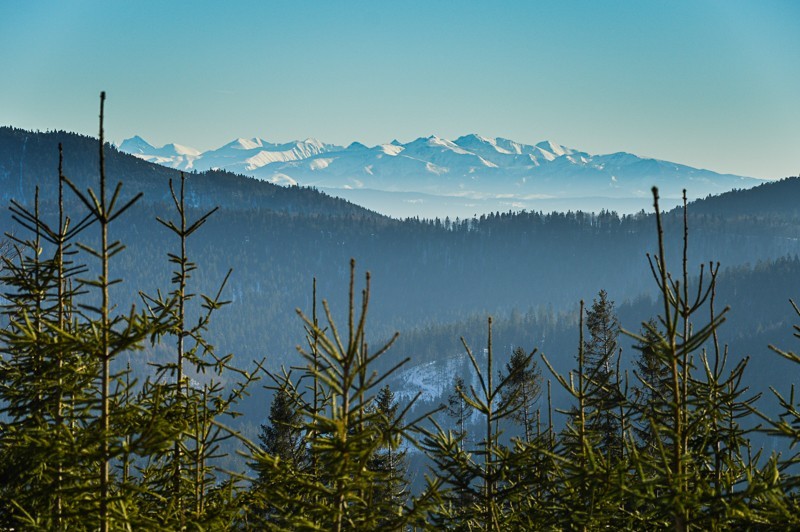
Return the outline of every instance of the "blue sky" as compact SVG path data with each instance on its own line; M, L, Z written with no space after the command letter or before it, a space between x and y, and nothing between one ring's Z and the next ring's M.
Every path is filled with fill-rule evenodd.
M62 129L95 135L99 91L107 90L107 136L116 143L137 133L156 145L175 142L207 150L241 136L283 141L312 136L331 143L407 141L430 133L449 138L472 132L530 143L548 139L593 153L626 151L724 172L770 178L800 174L800 1L507 2L324 2L40 1L0 3L0 123L30 129Z

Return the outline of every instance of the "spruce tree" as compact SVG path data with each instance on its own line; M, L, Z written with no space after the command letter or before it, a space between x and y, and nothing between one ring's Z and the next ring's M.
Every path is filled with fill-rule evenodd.
M0 401L3 417L0 427L0 468L4 481L0 493L2 526L45 529L215 528L230 526L236 513L234 483L211 474L213 461L222 456L220 444L235 434L217 419L224 414L235 414L230 408L245 392L254 375L239 371L240 380L223 388L221 382L204 383L202 391L181 377L181 362L194 361L196 371L222 372L231 370L230 356L218 357L202 337L211 312L223 304L219 295L203 298L198 324L185 328L184 315L175 301L188 301L185 282L194 265L187 260L185 250L171 257L184 271L175 275L177 287L169 297L150 299L146 312L116 313L109 287L122 281L110 277L110 261L125 249L122 243L111 240L109 228L136 202L138 195L123 201L120 182L110 194L104 164L103 119L104 95L101 95L99 189L82 192L62 173L59 156L59 184L68 186L90 213L75 223L64 213L62 189L59 185L57 223L47 223L39 209L38 194L32 210L12 201L13 217L32 238L14 238L14 254L4 258L4 314L9 324L1 330ZM139 385L131 377L130 363L122 367L118 359L145 348L148 339L156 345L169 332L178 336L178 360L168 368L156 367L156 375ZM75 239L91 226L101 230L92 246ZM99 260L94 271L80 262L80 251ZM187 225L183 211L180 231L186 236L200 225ZM181 461L188 455L191 474L185 476ZM194 345L183 351L183 339L189 339ZM180 200L179 209L183 209L183 181Z
M740 424L741 420L755 412L753 405L758 396L747 397L741 380L748 362L746 357L731 369L726 368L727 351L719 350L717 330L724 321L727 308L718 314L713 307L719 264L710 263L707 271L702 264L696 286L691 288L688 272L688 227L687 204L684 193L682 272L675 277L667 270L664 231L657 190L653 188L658 240L658 255L650 258L651 268L660 292L663 308L658 329L643 323L644 335L630 335L651 350L649 354L669 369L665 393L652 394L643 412L639 403L635 404L640 418L649 418L657 450L629 446L629 458L634 476L627 484L625 492L629 505L637 508L638 527L659 528L669 526L678 532L697 528L707 530L750 529L761 522L756 509L774 486L758 467L758 454L750 457L746 430ZM775 473L774 460L765 464L764 471ZM709 311L699 326L695 322L700 314Z
M620 510L621 483L624 477L617 473L626 466L602 446L602 436L594 430L593 423L612 413L600 409L607 407L608 403L597 400L600 394L595 373L604 370L604 359L594 359L594 365L587 364L586 350L590 342L584 340L584 319L587 314L584 310L584 302L580 301L579 310L577 368L566 376L557 373L546 357L542 357L545 364L564 390L570 395L574 402L569 410L560 410L567 415L567 423L555 445L547 441L538 443L540 451L555 458L549 463L551 470L546 480L550 494L546 499L542 513L542 521L551 527L558 527L568 521L578 529L585 530L599 528L624 528L624 523L615 522Z
M398 509L402 507L408 496L407 465L406 450L402 447L403 441L398 437L384 441L374 452L367 465L368 470L382 474L373 485L370 495L374 505L394 504ZM392 434L392 427L402 423L398 413L399 406L388 384L382 387L370 408L377 416L372 423L378 426L380 432L386 434Z
M771 491L766 489L762 499L767 502L762 510L766 521L785 523L787 527L800 528L800 472L797 467L800 462L800 402L796 395L796 389L794 385L786 393L772 388L771 391L780 408L780 413L777 419L770 419L763 416L766 422L765 433L771 437L786 442L791 451L784 456L773 457L770 461L771 471L764 467L764 473L772 472L772 476L764 475L765 480L770 480ZM771 344L769 348L785 359L793 363L794 367L800 368L800 354L780 348ZM790 298L790 302L796 317L800 316L800 307ZM793 329L795 338L800 339L800 325L794 324Z
M443 405L448 416L454 420L455 424L454 435L458 438L462 445L466 445L468 434L467 427L473 408L466 399L467 388L464 380L461 376L457 375L453 379L452 388L447 400L447 404Z
M303 419L301 407L297 399L285 383L277 388L273 397L268 418L268 423L262 424L259 439L263 451L275 457L288 462L299 468L303 459L304 449L304 444L302 432L302 425Z
M116 314L109 296L109 287L117 281L109 277L109 260L124 250L123 244L109 240L109 226L135 202L138 196L126 202L120 200L121 185L108 195L104 164L103 117L104 94L101 94L99 192L80 193L59 168L59 182L70 186L90 213L75 224L64 214L62 189L59 185L58 223L48 225L39 211L38 195L32 212L12 201L12 211L17 222L34 236L29 240L18 240L17 256L6 262L6 286L11 287L6 308L11 326L3 330L4 358L0 389L8 421L0 446L10 445L22 452L28 444L27 458L33 477L12 488L10 514L22 527L67 529L98 528L152 524L147 517L138 514L136 496L118 486L111 469L118 458L131 453L143 455L160 447L172 429L152 412L128 402L130 382L124 372L112 372L111 361L120 355L141 349L146 338L159 336L168 326L168 312L147 316L132 309L126 314ZM91 225L100 229L100 246L91 247L73 240ZM98 259L100 273L93 279L77 257L78 249ZM29 362L33 364L25 381L15 381L19 369ZM46 248L53 258L41 260Z
M197 233L218 209L202 212L192 219L186 198L188 191L186 176L182 171L178 189L170 179L169 188L175 212L173 218L157 217L157 221L177 238L177 251L168 254L169 263L173 265L172 287L165 296L160 291L154 296L140 294L150 313L169 312L170 326L164 334L174 338L175 358L164 364L154 364L155 374L146 380L137 397L138 402L149 405L177 429L170 451L152 454L143 468L139 488L157 496L153 503L163 506L157 514L163 527L217 527L229 522L237 513L238 479L219 468L215 462L224 457L223 444L229 449L237 434L221 422L223 417L236 417L235 407L250 385L259 378L260 371L244 372L232 363L233 355L220 356L205 337L216 311L227 304L221 297L231 274L230 269L221 282L215 295L196 294L189 283L199 266L188 258L188 239ZM223 483L231 489L224 490L216 489ZM193 374L201 383L190 379ZM165 508L162 501L169 501Z
M7 239L0 239L0 260L7 257L10 253L11 249L11 242ZM0 272L2 269L4 265L0 264Z
M664 437L657 432L653 422L664 414L663 410L658 409L668 402L670 372L669 368L657 354L656 350L659 337L656 321L652 318L643 325L640 333L641 341L634 346L639 352L639 356L634 360L635 374L640 383L633 388L633 401L639 413L638 419L634 421L634 430L645 452L657 452L659 443Z
M323 331L314 319L300 313L307 329L312 331L318 351L298 348L307 365L300 379L315 380L324 405L303 403L303 430L312 468L299 468L254 446L252 464L261 478L270 480L258 486L251 496L251 505L259 510L248 517L250 525L277 530L362 530L399 529L424 523L425 511L435 493L435 485L419 496L402 505L391 499L371 498L374 488L390 484L394 473L388 470L372 470L368 467L377 452L404 439L410 439L421 419L400 423L413 401L396 418L395 423L386 423L386 415L368 407L374 402L378 385L409 359L404 359L382 375L371 370L372 365L391 347L397 335L377 350L370 350L365 340L369 293L369 273L359 306L355 299L355 262L351 261L350 287L347 326L339 329L325 300L323 304L328 325ZM259 514L270 516L265 520Z
M442 484L441 501L430 516L435 526L461 530L482 529L496 531L514 528L517 521L513 510L520 507L528 497L528 487L521 480L520 469L531 465L531 454L525 445L506 446L502 441L501 423L512 415L519 406L502 400L503 394L509 394L511 376L505 376L497 382L493 363L492 320L490 316L488 323L485 370L481 366L465 340L461 340L478 381L478 388L470 386L468 391L458 387L459 396L480 416L484 431L473 453L465 453L453 431L446 431L436 424L433 430L424 430L423 448L438 468L438 475ZM525 365L533 355L528 355Z
M22 525L61 529L71 516L90 509L78 499L65 500L64 491L86 489L85 468L90 467L81 448L86 443L84 430L75 431L92 423L86 407L93 403L93 381L97 365L73 349L73 338L86 332L77 319L73 299L84 287L77 277L85 272L85 267L73 262L75 251L71 241L87 224L74 224L71 228L60 200L58 221L54 224L47 223L40 214L38 187L32 211L12 200L11 212L17 223L30 233L30 238L8 234L10 246L3 257L0 281L4 287L2 313L8 324L0 332L0 474L3 481L0 490L0 526L12 528ZM64 189L59 185L59 200Z
M512 406L515 410L509 417L514 421L522 426L525 442L530 443L533 437L533 427L536 420L533 408L541 393L541 371L538 367L536 361L533 357L534 353L526 354L524 348L518 347L513 350L510 361L506 365L506 372L508 376L508 390L503 392L502 401ZM504 380L504 375L500 372L499 379Z
M611 460L619 460L622 455L622 430L618 407L623 400L617 384L617 369L619 323L614 310L614 303L608 299L608 293L602 289L586 314L586 325L589 336L584 345L585 359L584 377L588 379L587 398L587 422L586 429L590 438L596 441L600 450Z

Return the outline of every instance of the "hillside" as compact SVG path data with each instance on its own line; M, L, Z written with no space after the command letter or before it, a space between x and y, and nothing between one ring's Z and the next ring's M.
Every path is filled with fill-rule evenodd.
M789 177L780 181L764 183L756 187L746 190L734 190L715 196L711 196L693 204L693 211L703 214L711 214L728 218L745 217L774 218L780 218L788 220L796 220L800 214L800 207L797 200L800 195L800 177Z
M795 256L720 271L716 293L717 311L729 306L725 321L719 329L720 346L728 349L728 370L745 358L751 358L744 383L754 390L789 390L795 381L792 365L769 349L770 344L795 352L800 348L793 334L793 325L799 321L788 300L800 301L800 259ZM411 363L390 380L391 387L402 397L409 398L422 391L418 412L445 403L452 390L453 376L458 375L477 386L476 378L460 340L461 336L480 357L486 344L486 315L476 315L457 322L427 326L406 331L399 338L394 348L400 356L411 357ZM536 349L547 357L556 370L564 374L575 370L578 344L578 301L564 313L553 313L545 308L520 309L507 314L493 316L493 341L497 364L506 364L514 347L523 346L527 352ZM647 296L628 301L620 301L615 307L622 329L639 334L643 323L663 312L663 303ZM623 348L621 368L631 371L640 354L631 338L622 335L619 342ZM544 378L554 382L553 401L562 406L570 400L548 371L544 370ZM758 403L763 412L776 412L777 403L770 393ZM587 305L596 297L596 293L585 296ZM547 408L542 398L537 407ZM708 352L713 354L713 345L707 345Z

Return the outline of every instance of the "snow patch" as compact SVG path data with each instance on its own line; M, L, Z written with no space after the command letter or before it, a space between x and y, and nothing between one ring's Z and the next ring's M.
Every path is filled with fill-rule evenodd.
M261 139L256 138L250 139L238 138L227 145L234 149L252 150L263 146Z
M317 158L312 161L309 166L312 171L320 170L328 167L334 160L333 158Z
M434 164L429 162L427 162L425 166L427 171L436 175L441 175L446 173L449 171L448 169Z
M268 181L274 184L286 186L294 186L298 184L296 180L289 176L284 174L276 174Z
M404 149L404 147L399 145L391 144L386 144L378 146L384 154L392 156L396 156L401 153Z

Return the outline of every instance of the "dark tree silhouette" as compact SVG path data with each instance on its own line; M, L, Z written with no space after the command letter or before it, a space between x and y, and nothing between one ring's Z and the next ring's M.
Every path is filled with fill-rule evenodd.
M541 371L533 357L534 353L527 354L523 348L518 347L513 350L511 359L506 365L506 372L508 376L508 389L503 391L502 398L503 402L509 405L513 411L509 417L523 427L526 442L531 442L535 415L533 408L541 393ZM498 381L502 381L506 377L501 373Z

